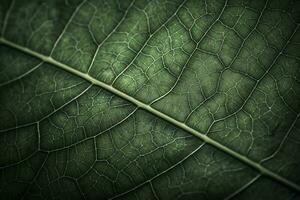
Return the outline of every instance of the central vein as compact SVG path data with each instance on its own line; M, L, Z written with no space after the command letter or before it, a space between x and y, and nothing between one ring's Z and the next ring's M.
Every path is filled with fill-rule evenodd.
M116 95L134 104L138 107L147 111L164 120L169 122L174 125L199 138L205 142L226 153L244 163L257 170L261 174L269 177L289 187L298 192L300 192L300 186L277 174L258 163L235 151L212 139L206 135L188 126L184 123L177 120L157 110L149 105L142 102L107 84L92 77L86 73L81 72L48 56L43 55L32 50L7 40L4 38L0 38L0 43L1 43L18 50L28 54L60 68L66 71L84 79L90 82L95 85L99 86Z

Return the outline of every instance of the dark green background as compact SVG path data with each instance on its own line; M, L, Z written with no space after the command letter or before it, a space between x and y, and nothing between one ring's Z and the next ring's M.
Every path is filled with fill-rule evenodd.
M137 1L59 0L1 0L0 7L0 199L234 199L270 199L295 200L300 198L300 12L300 1L274 0L267 1L259 0L246 1L196 0L179 1L169 0Z

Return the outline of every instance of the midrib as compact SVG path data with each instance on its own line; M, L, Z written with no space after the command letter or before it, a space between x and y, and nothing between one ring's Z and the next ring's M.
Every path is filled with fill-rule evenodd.
M0 38L0 43L4 44L8 46L23 52L40 59L43 61L51 64L66 71L84 79L90 82L95 85L99 86L116 95L134 104L138 107L143 109L166 121L167 121L176 126L199 138L205 142L211 145L244 163L260 172L260 174L264 175L273 179L285 185L298 192L300 192L300 186L293 182L292 182L285 178L264 167L260 164L233 150L212 139L206 135L195 130L188 126L184 123L174 119L167 115L140 101L109 85L94 78L87 74L75 69L48 56L39 53L10 41L4 38Z

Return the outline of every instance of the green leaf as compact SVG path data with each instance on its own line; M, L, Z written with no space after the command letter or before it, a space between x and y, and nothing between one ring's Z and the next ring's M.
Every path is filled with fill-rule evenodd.
M183 1L163 0L109 1L87 0L80 1L42 0L2 0L0 6L0 196L6 199L296 199L300 197L300 2L291 0L249 1L232 0L228 1L187 0Z

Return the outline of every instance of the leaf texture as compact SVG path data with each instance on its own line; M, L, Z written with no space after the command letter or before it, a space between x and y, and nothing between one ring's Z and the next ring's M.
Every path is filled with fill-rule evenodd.
M0 2L0 194L5 199L291 199L300 198L300 53L300 2L291 0L247 1L237 0L219 1L196 0L176 1L167 0L135 1L119 0L111 1L84 0L80 1L40 0L5 0Z

